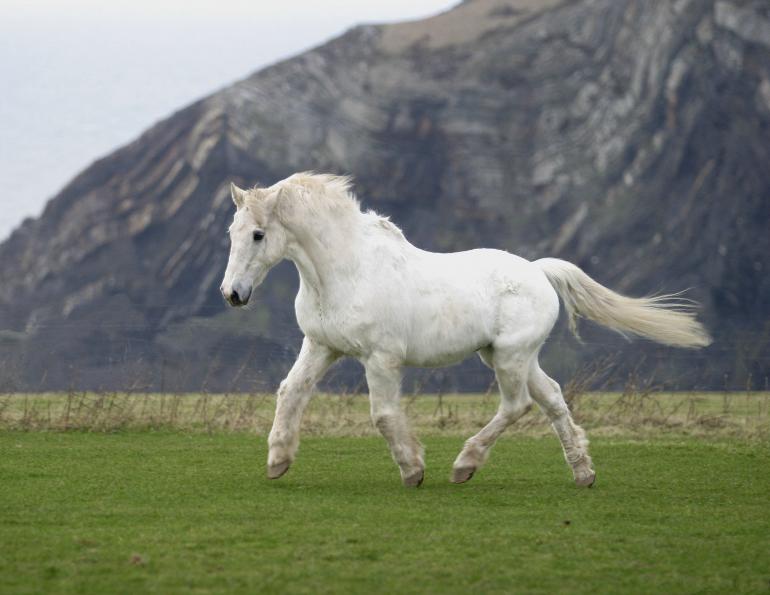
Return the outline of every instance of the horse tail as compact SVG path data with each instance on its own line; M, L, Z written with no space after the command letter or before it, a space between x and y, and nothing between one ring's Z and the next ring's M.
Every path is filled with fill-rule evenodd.
M681 298L676 294L662 295L640 298L632 298L621 295L601 285L572 263L560 259L544 258L532 263L540 268L563 301L569 317L570 328L577 337L576 317L585 317L622 334L632 333L666 345L689 348L700 348L709 345L712 340L707 330L696 319L694 311L695 303Z

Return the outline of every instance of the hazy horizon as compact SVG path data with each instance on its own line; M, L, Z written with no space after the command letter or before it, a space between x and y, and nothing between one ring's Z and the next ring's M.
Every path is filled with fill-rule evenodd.
M292 0L277 4L203 0L195 2L115 2L105 7L89 0L79 0L64 6L51 1L25 3L12 0L0 6L0 78L6 87L0 107L0 180L4 192L0 199L0 242L26 217L39 215L46 202L87 165L132 140L152 124L188 104L267 65L317 45L360 23L397 21L423 17L445 10L457 2L442 0L373 2L363 5L347 0L329 2L320 7Z

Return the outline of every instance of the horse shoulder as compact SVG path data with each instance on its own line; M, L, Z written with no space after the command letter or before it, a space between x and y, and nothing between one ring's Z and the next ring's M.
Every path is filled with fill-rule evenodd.
M295 313L298 324L304 335L308 336L323 343L322 322L320 303L318 297L313 290L300 281L300 287L295 300Z

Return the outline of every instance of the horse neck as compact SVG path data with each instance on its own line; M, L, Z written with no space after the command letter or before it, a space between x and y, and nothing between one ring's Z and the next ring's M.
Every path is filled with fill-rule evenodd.
M333 216L314 218L310 224L296 223L289 226L292 238L289 244L288 258L294 262L303 281L320 295L342 281L349 279L351 273L358 268L361 238L360 221L356 219L361 214L354 213L335 220Z

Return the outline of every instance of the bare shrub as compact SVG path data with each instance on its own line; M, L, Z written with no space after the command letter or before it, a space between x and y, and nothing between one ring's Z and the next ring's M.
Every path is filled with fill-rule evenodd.
M0 430L35 431L76 431L109 432L128 430L179 430L197 432L243 431L264 435L270 430L275 405L274 395L265 393L195 394L165 394L130 392L85 392L72 390L65 393L22 394L0 393ZM675 433L701 435L757 437L770 435L770 394L766 391L670 392L636 372L629 375L622 391L588 390L592 386L607 386L612 376L612 361L608 358L583 370L564 386L564 394L577 420L593 435ZM496 387L493 382L484 394L421 394L417 391L404 397L403 404L417 432L421 434L445 434L469 436L488 423L497 409L498 399ZM349 393L323 393L313 399L303 419L303 435L377 435L370 421L368 399L357 390ZM551 431L544 415L536 409L512 426L511 432L539 434Z

